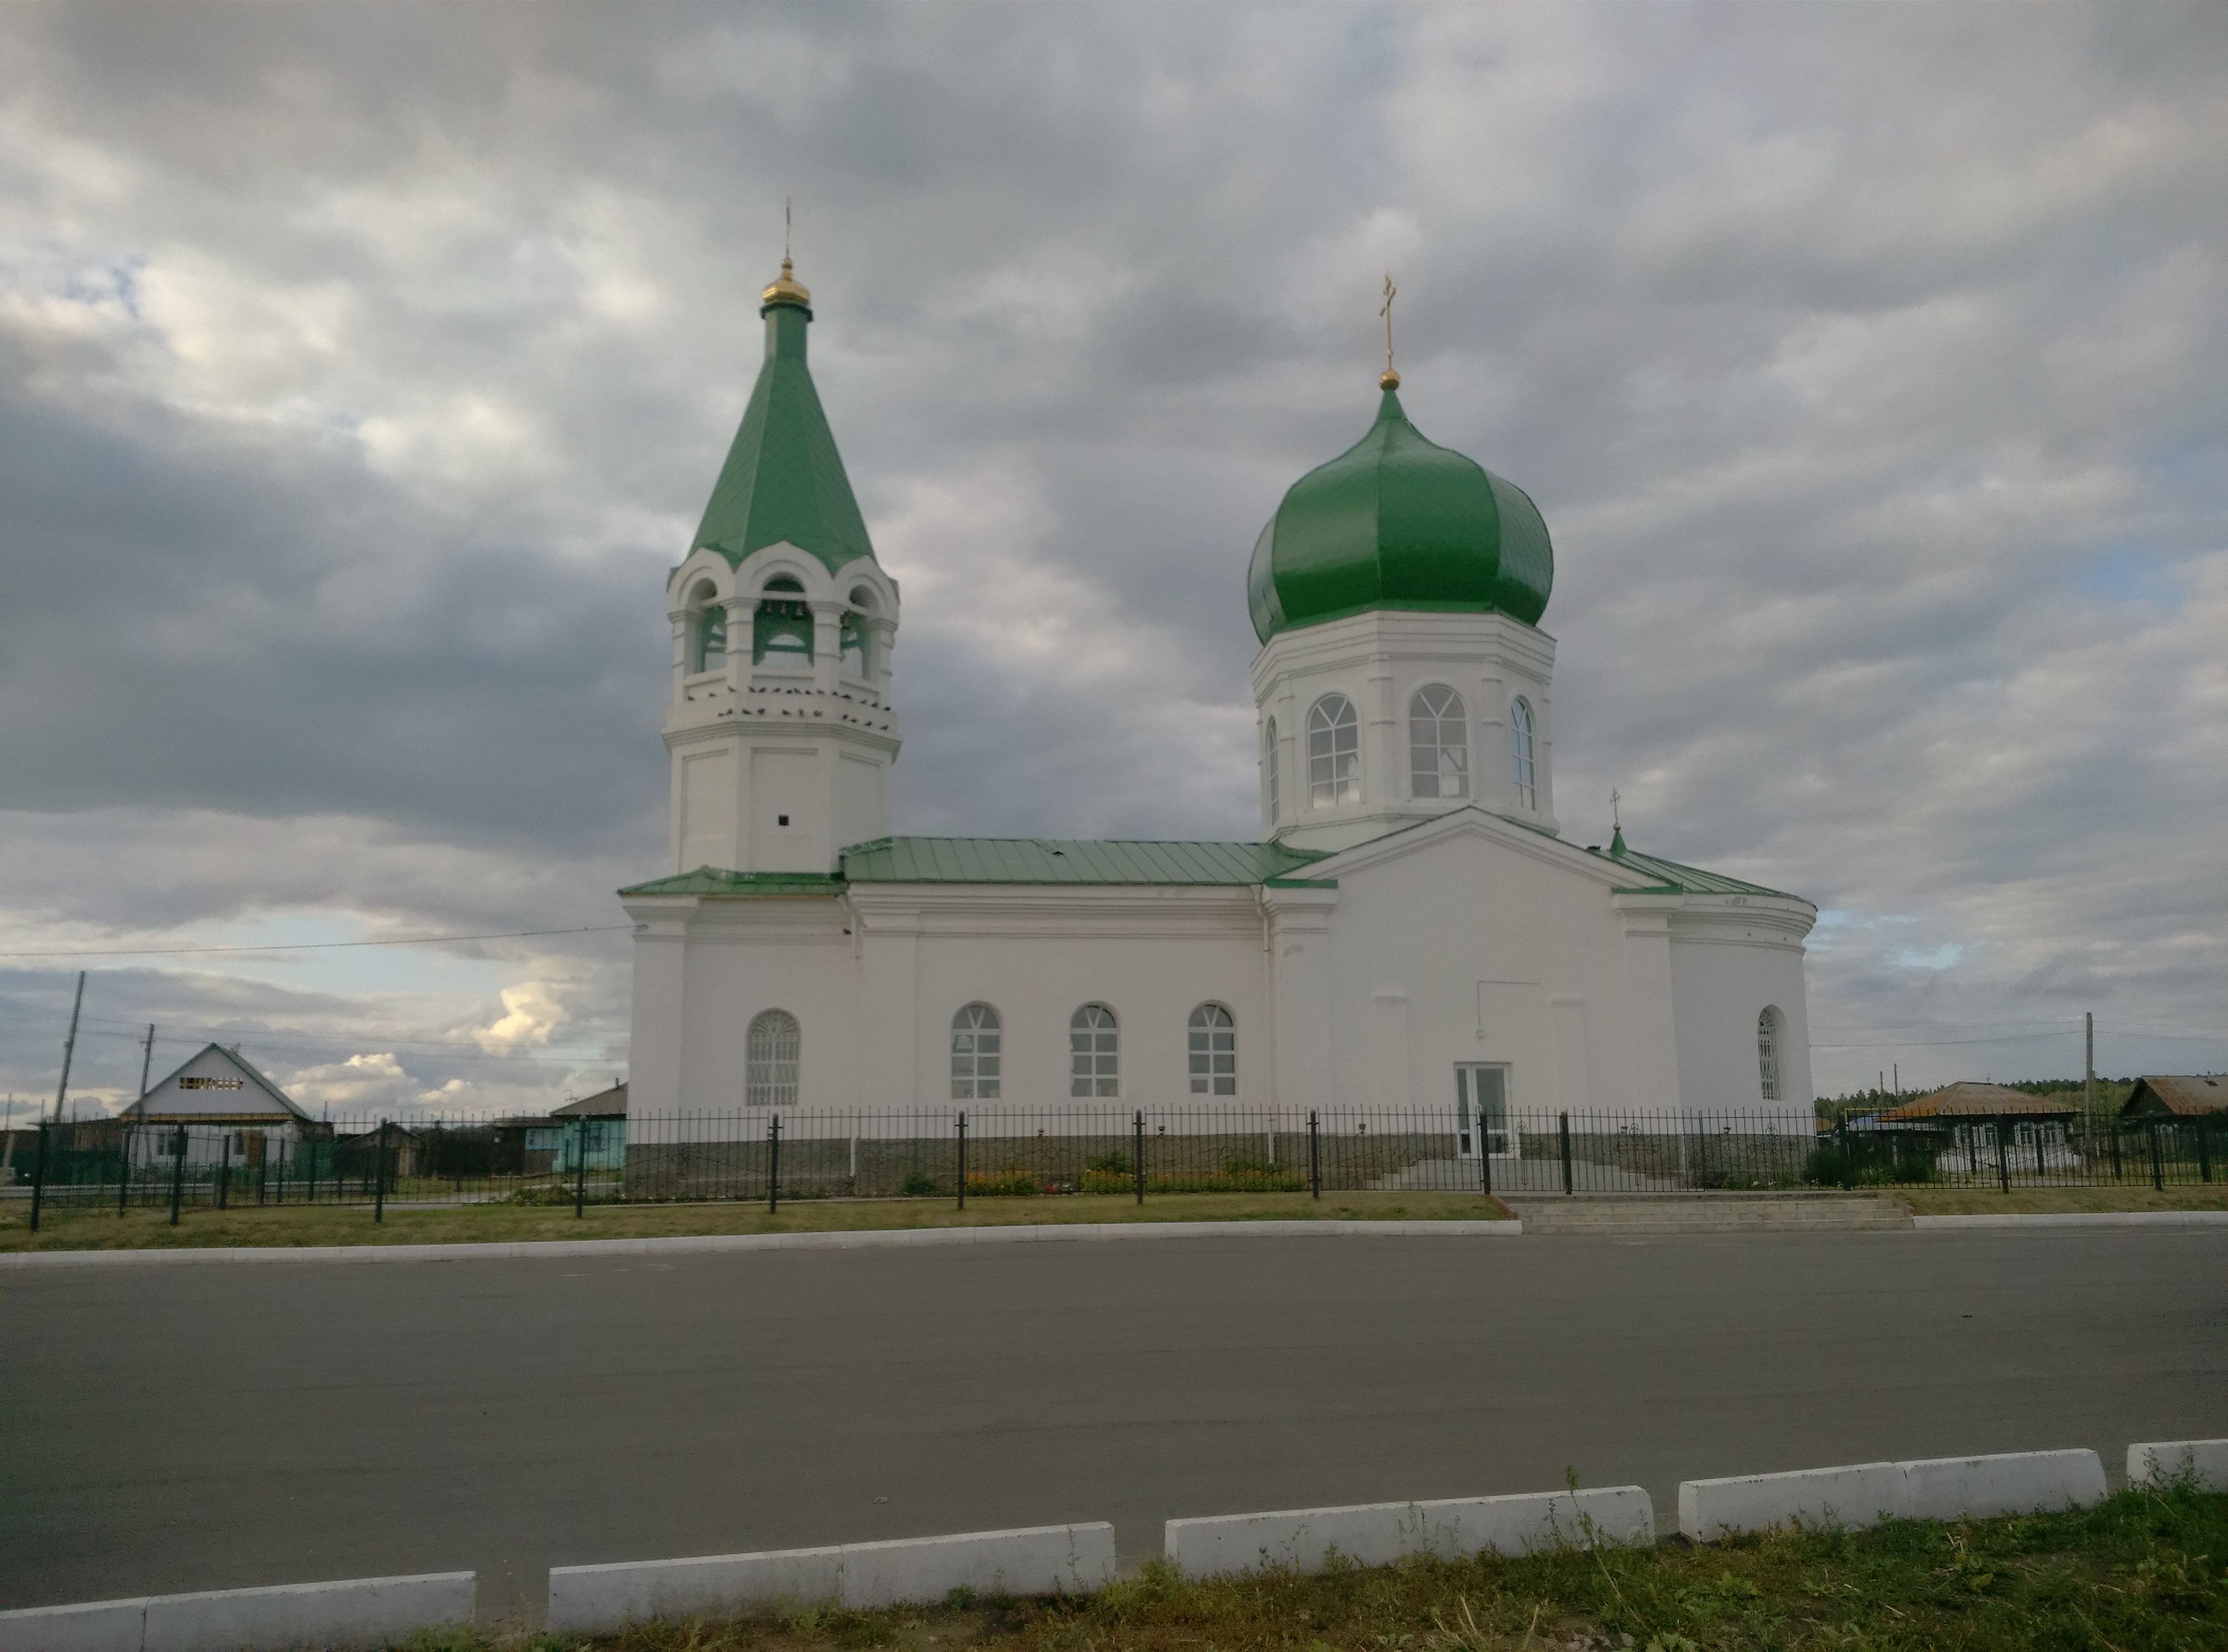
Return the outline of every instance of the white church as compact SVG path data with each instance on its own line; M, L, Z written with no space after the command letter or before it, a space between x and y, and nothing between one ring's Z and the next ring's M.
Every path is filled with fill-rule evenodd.
M1255 544L1245 586L1254 632L1261 841L1237 842L892 836L889 773L902 748L894 661L901 594L875 556L806 364L810 298L787 261L762 296L766 356L690 552L670 576L670 874L621 892L636 937L630 1114L767 1120L777 1110L1201 1111L1415 1108L1489 1126L1508 1112L1745 1113L1807 1134L1813 1126L1802 957L1816 909L1798 897L1638 853L1617 836L1604 849L1564 842L1554 809L1553 638L1540 628L1553 578L1547 528L1525 492L1414 429L1386 369L1374 422L1354 447L1295 482Z

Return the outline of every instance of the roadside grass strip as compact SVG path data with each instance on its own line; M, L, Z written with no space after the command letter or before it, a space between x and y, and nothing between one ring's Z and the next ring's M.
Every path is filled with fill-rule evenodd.
M2130 1489L2090 1508L1954 1522L1890 1519L1866 1530L1800 1525L1708 1545L1560 1546L1525 1555L1418 1556L1370 1568L1335 1555L1316 1572L1286 1566L1194 1580L1162 1559L1092 1594L1028 1598L956 1590L939 1605L862 1611L813 1604L735 1621L675 1620L634 1626L613 1636L429 1635L408 1644L419 1652L1762 1652L1765 1649L1847 1652L2032 1652L2035 1649L2112 1649L2118 1652L2215 1652L2228 1642L2228 1495L2199 1492L2186 1482Z
M1507 1208L1473 1193L1364 1192L1333 1194L1209 1193L1155 1195L1140 1206L1132 1196L1083 1195L971 1201L966 1210L932 1200L808 1199L769 1212L762 1203L590 1205L578 1220L570 1208L506 1203L409 1208L389 1204L378 1224L368 1207L323 1205L189 1210L173 1227L165 1211L136 1207L120 1218L111 1207L48 1204L36 1234L28 1231L29 1201L0 1202L0 1252L351 1246L966 1229L1040 1226L1247 1222L1508 1222Z

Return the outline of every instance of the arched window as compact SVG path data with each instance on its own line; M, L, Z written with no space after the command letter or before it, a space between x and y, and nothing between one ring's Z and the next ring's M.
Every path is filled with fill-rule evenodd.
M1782 1018L1776 1007L1767 1007L1759 1015L1757 1029L1761 1097L1765 1101L1777 1101L1782 1098L1780 1065L1780 1039Z
M991 1006L978 1002L965 1006L954 1016L951 1031L951 1095L954 1099L998 1099L1001 1092L1002 1033L999 1015Z
M1188 1033L1188 1055L1190 1092L1200 1095L1235 1096L1237 1092L1234 1021L1229 1010L1218 1003L1202 1003L1190 1014Z
M1511 702L1509 715L1510 750L1512 777L1518 805L1527 810L1537 808L1533 714L1527 701L1520 696Z
M752 663L771 663L775 669L810 667L813 660L813 620L810 606L802 599L803 586L794 576L778 573L765 582L754 618Z
M844 673L861 679L868 676L872 656L868 618L874 607L872 592L863 586L855 588L848 598L854 610L842 615L840 628L840 667Z
M1323 808L1360 801L1357 714L1349 699L1334 693L1317 701L1310 711L1309 725L1309 776L1310 807Z
M759 1013L749 1025L746 1040L746 1105L751 1107L793 1106L797 1103L801 1040L797 1021L785 1010L771 1009Z
M1264 766L1269 819L1272 829L1281 817L1280 763L1276 719L1271 717L1266 721L1264 736Z
M1104 1004L1090 1003L1077 1008L1071 1020L1071 1097L1075 1098L1104 1098L1118 1096L1118 1030L1114 1013Z
M727 642L727 610L718 599L715 588L707 581L699 585L691 596L688 637L688 669L693 673L723 669L726 663Z
M1412 796L1419 799L1468 797L1470 793L1468 770L1466 711L1460 697L1453 689L1438 684L1422 688L1412 699L1410 712Z

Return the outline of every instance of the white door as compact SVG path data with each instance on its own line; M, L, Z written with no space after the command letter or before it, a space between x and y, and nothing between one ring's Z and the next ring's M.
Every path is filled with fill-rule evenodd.
M1514 1156L1517 1150L1516 1139L1508 1127L1508 1069L1506 1065L1464 1063L1455 1066L1458 1154L1464 1158L1475 1157L1481 1148L1495 1157Z

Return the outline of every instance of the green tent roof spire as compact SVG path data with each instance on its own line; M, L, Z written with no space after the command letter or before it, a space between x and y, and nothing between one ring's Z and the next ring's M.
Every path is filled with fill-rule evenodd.
M694 542L717 550L735 564L764 547L785 541L810 554L834 573L855 559L874 555L868 535L807 366L805 333L813 317L809 291L795 279L791 259L784 256L781 276L763 291L761 311L765 329L765 359Z

